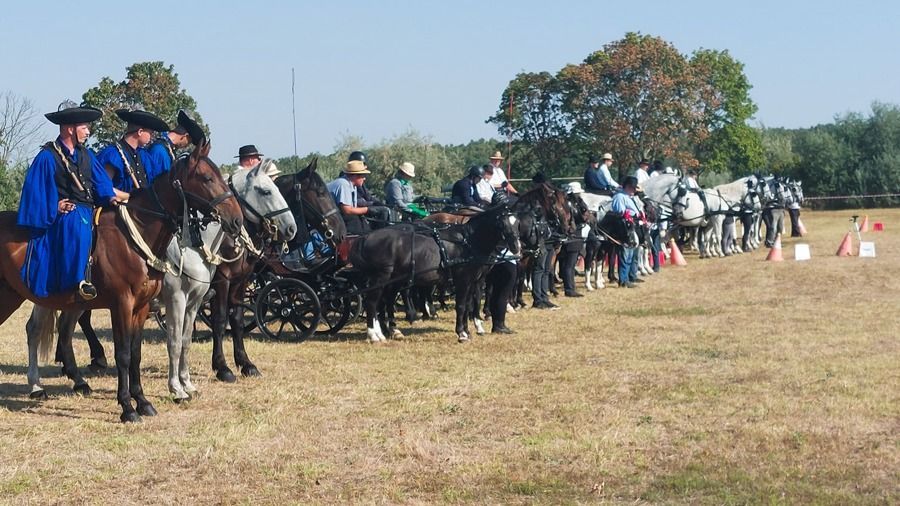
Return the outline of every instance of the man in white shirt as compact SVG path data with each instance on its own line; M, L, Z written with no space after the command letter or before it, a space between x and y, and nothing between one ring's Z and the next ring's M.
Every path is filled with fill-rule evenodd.
M475 186L478 199L487 204L490 203L496 190L494 188L491 183L493 177L494 171L493 165L484 165L482 168L484 172L482 179L479 180Z
M511 182L509 182L501 166L502 164L503 157L500 151L496 151L490 158L490 164L493 169L493 174L490 181L492 187L497 191L501 190L505 181L507 183L506 190L512 194L519 194Z
M650 166L650 162L646 159L642 159L639 163L639 165L634 174L638 181L638 185L641 185L650 178L650 176L647 170Z

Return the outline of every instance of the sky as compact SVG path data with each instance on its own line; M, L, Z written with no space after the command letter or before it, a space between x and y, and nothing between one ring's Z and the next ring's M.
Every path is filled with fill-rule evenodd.
M507 83L519 72L557 71L633 31L664 38L686 55L699 48L727 50L744 65L759 110L753 122L770 127L805 127L828 122L844 112L868 112L873 101L900 103L900 2L762 0L735 4L725 1L468 1L233 1L75 2L30 0L5 3L0 13L0 89L31 99L39 113L50 112L65 98L79 99L105 75L120 82L131 63L161 60L174 66L183 87L198 102L198 111L210 127L213 159L227 164L243 144L255 144L266 156L277 157L293 155L291 68L295 69L298 153L330 152L345 135L359 136L367 143L376 143L413 129L444 145L500 135L485 120L495 112ZM54 136L53 126L46 122L45 137Z

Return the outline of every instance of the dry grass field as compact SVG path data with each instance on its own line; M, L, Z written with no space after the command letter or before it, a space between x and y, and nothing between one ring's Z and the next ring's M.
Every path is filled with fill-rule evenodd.
M804 212L813 258L808 262L793 262L793 239L784 240L785 263L765 263L765 250L726 259L702 260L690 254L686 268L668 267L635 290L611 288L559 302L561 311L524 310L508 317L515 336L479 336L466 346L455 343L449 314L406 330L406 338L379 346L365 343L362 326L351 327L346 340L283 344L250 340L248 351L265 376L221 385L209 371L210 343L197 343L192 349L192 365L202 397L182 406L167 400L165 343L154 323L147 324L143 370L145 389L161 414L138 425L120 425L114 377L88 378L96 392L89 399L75 396L55 365L42 368L50 399L40 402L28 399L24 324L30 306L24 307L0 329L0 501L11 504L36 503L145 504L436 503L898 504L900 493L900 210L869 210L870 221L884 221L886 232L863 234L877 244L878 259L833 257L852 212ZM87 364L87 344L76 339L78 362ZM108 328L98 315L95 326Z

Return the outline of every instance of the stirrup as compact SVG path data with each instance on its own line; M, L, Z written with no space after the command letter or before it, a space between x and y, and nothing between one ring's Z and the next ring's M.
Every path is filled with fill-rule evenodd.
M85 281L81 281L78 286L79 295L84 301L88 301L92 300L97 297L97 291L96 287L92 284Z

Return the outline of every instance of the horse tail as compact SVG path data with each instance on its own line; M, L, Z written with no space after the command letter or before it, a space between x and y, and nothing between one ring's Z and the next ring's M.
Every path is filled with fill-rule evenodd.
M37 337L38 345L37 350L40 363L48 363L50 360L50 352L53 346L56 333L59 311L35 306L32 313L32 320L34 324L29 333L34 332Z

